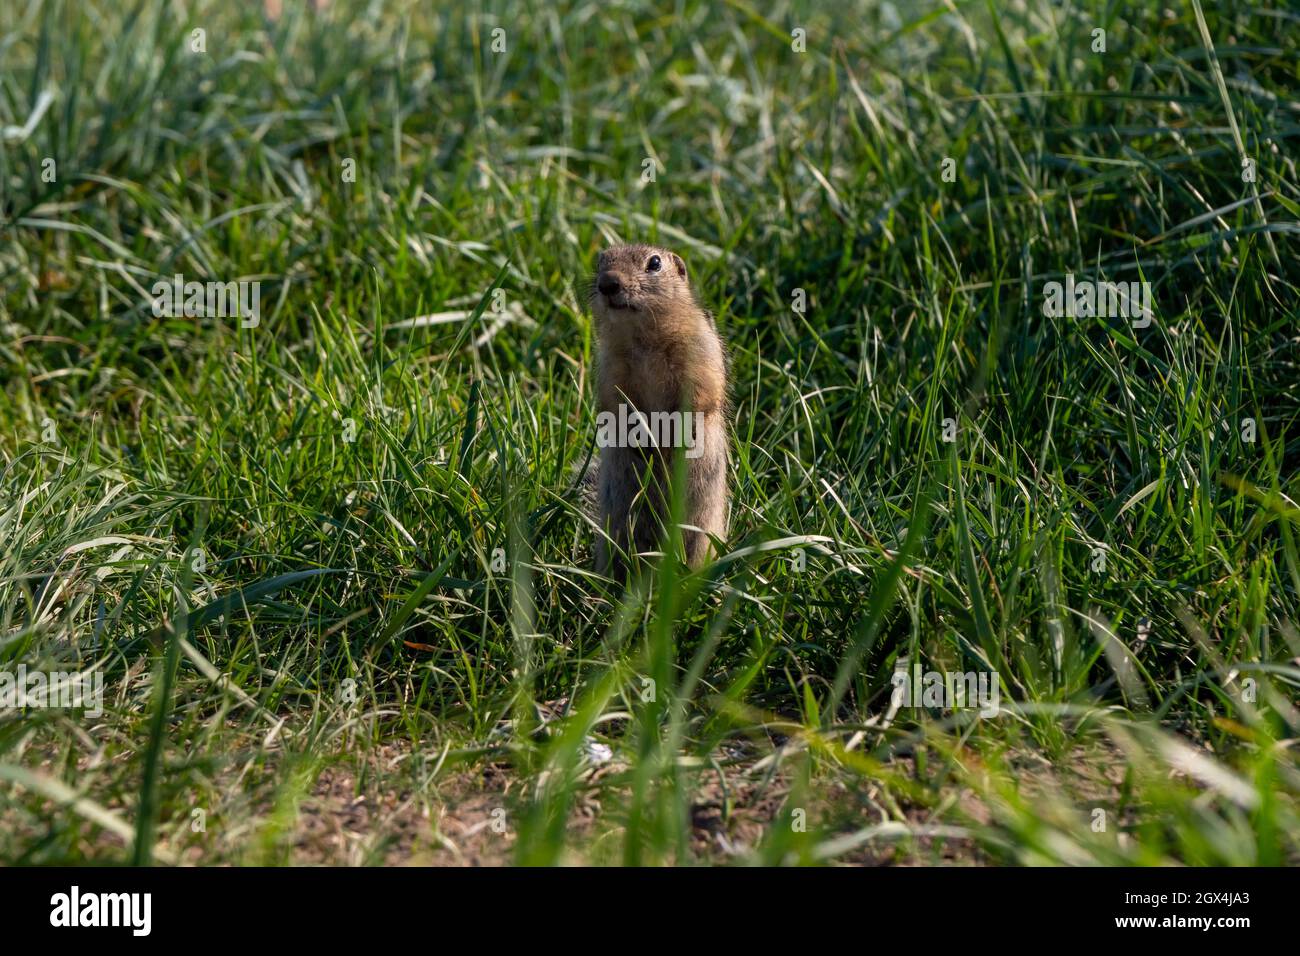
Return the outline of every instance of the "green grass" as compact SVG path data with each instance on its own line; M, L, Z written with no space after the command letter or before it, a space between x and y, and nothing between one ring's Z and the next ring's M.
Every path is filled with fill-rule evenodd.
M56 96L35 129L0 146L0 667L102 672L106 713L0 710L0 860L7 862L397 862L1281 864L1300 862L1300 504L1299 432L1300 18L1282 4L750 3L347 3L266 20L257 4L33 0L0 6L0 125L22 127L45 89ZM620 241L660 242L683 254L734 355L733 537L724 558L692 575L668 566L626 595L594 574L574 477L593 448L592 339L584 288L598 249ZM892 671L905 659L929 670L998 672L1002 713L890 708ZM1043 316L1043 286L1066 276L1152 283L1154 322ZM198 280L260 280L262 320L154 317L149 288L177 273Z

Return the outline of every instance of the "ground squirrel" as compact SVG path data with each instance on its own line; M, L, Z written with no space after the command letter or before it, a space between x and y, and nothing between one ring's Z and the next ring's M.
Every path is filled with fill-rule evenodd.
M713 552L709 535L722 539L726 536L728 508L727 354L712 317L695 299L683 258L668 250L647 244L613 247L600 254L590 295L597 333L598 443L601 447L597 479L596 512L601 529L596 548L597 567L606 572L621 571L617 552L660 551L669 505L668 483L674 447L683 449L686 472L684 524L701 530L682 530L686 560L696 568Z

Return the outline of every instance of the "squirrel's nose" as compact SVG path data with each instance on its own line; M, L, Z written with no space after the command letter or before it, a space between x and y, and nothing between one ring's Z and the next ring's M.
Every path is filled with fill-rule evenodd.
M621 291L621 284L618 278L614 275L607 273L599 275L598 284L598 288L601 293L607 296L611 296L616 294Z

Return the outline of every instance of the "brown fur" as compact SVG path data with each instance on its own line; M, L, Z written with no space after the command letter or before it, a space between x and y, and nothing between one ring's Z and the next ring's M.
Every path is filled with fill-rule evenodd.
M598 401L600 411L617 414L620 403L644 413L686 411L698 413L695 438L702 451L699 457L686 458L685 523L702 531L682 530L688 564L699 567L713 552L709 536L726 539L728 506L727 355L711 316L697 304L682 258L666 249L644 245L612 247L601 254L592 289L592 309L596 320ZM672 467L671 456L658 449L609 447L600 450L597 502L599 522L617 549L632 552L660 550L670 497L667 486ZM597 564L604 571L619 570L615 554L602 535L597 544ZM646 270L652 256L659 256L662 268L656 272ZM620 289L611 295L600 290L616 279Z

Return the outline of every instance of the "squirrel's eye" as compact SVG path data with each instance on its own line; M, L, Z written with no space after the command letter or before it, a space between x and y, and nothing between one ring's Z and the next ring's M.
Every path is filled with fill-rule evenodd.
M659 256L655 255L649 259L646 267L648 272L658 272L661 268L661 260Z

